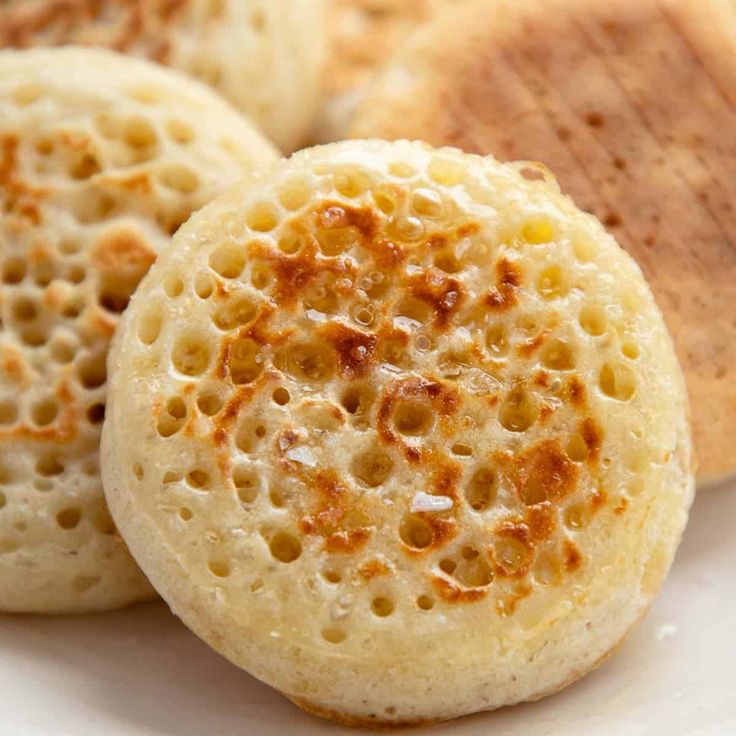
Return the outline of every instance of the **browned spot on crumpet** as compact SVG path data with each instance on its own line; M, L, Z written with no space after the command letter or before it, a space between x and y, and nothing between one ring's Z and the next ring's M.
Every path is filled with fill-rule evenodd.
M527 507L525 517L525 523L529 531L530 539L537 544L551 538L557 527L555 511L553 505L549 502L544 502L538 505Z
M461 283L457 279L435 272L425 272L411 276L408 285L409 292L416 298L428 304L434 313L434 325L439 329L446 327L451 317L461 306L465 296Z
M580 431L589 453L588 458L588 463L593 464L597 462L602 444L603 438L603 431L599 424L592 418L586 418L581 424Z
M140 194L152 194L154 189L151 178L148 173L142 172L142 173L119 175L102 175L97 183L101 186L105 185L122 190L126 192Z
M421 461L423 452L409 441L400 437L393 427L392 416L394 409L399 402L407 400L423 401L430 405L439 422L446 421L456 413L460 404L460 397L457 389L434 379L417 376L412 376L389 383L385 388L378 406L377 419L377 431L385 443L399 445L404 451L405 455L410 462L415 464Z
M521 500L529 506L540 504L546 501L557 503L575 490L578 478L578 469L565 453L559 439L542 441L518 454L504 453L497 453L497 461L506 471L512 481Z
M434 574L429 577L440 598L445 601L451 603L472 603L480 601L488 595L489 587L468 588L455 581L439 575Z
M318 328L318 335L328 341L335 348L338 359L340 373L343 378L349 380L366 374L370 369L374 361L378 339L375 335L365 333L339 322L331 322Z
M510 595L505 596L497 601L496 608L498 614L502 616L512 616L516 611L517 607L520 602L532 594L533 588L527 584L518 584Z
M503 257L496 265L497 281L497 286L492 289L485 297L485 302L491 309L498 310L504 310L508 309L516 304L518 300L518 290L521 284L521 271L518 265L514 264Z
M0 364L4 373L11 381L20 382L29 378L28 368L20 350L13 346L8 344L0 346L1 350Z
M37 187L33 187L23 180L18 161L18 150L19 142L16 136L7 134L0 137L0 189L4 195L4 202L0 215L14 215L26 221L32 225L40 225L42 219L40 207L40 202L47 194L47 190Z
M115 276L125 281L135 281L136 285L143 277L156 259L156 255L153 249L141 234L128 225L107 229L101 236L93 248L90 257L93 266L102 275L111 277Z
M550 334L550 330L546 330L541 333L530 340L524 343L517 348L517 354L523 358L530 358L543 346Z
M564 556L565 566L568 572L573 572L578 570L582 566L583 560L582 554L574 543L570 540L565 540L564 545Z
M355 274L355 266L343 258L326 257L320 254L314 237L304 237L304 245L299 252L293 255L284 254L268 245L258 241L251 244L249 252L252 257L267 263L273 271L276 281L272 293L274 300L282 307L292 307L303 294L304 290L326 272L332 274L337 278L337 286L345 292L345 297L351 292L347 285L340 287L343 281L351 282Z
M599 511L605 504L607 500L607 493L602 490L597 490L592 493L590 502L591 510L595 512Z
M322 204L316 212L316 222L317 227L329 229L354 228L359 236L358 244L370 253L376 265L381 268L389 268L394 267L401 263L405 257L404 252L400 245L389 239L381 232L381 220L372 208L356 208L340 203L333 203L327 202Z
M575 375L570 377L568 385L568 393L570 402L575 406L579 408L585 405L587 397L587 393L585 384L579 376Z
M251 384L239 386L234 394L216 416L212 418L213 430L212 437L215 447L222 447L226 445L232 433L234 424L243 408L251 402L256 393L269 385L279 380L280 376L276 371L266 371Z
M381 560L374 558L363 564L358 570L359 576L366 582L376 577L386 576L391 574L391 570L387 564Z
M528 574L533 561L534 549L530 527L525 523L505 521L499 524L494 531L497 537L515 540L519 557L514 563L513 567L506 566L503 560L497 559L493 548L488 549L494 561L494 572L498 577L515 578L523 578Z
M614 514L621 516L627 510L628 506L628 499L624 498L621 498L618 503L613 510Z
M463 473L462 467L460 463L449 459L439 453L433 452L430 461L433 471L431 484L435 495L449 497L457 502L457 490L459 481Z
M550 373L544 370L540 370L536 372L533 381L534 385L544 388L549 388L551 381L551 377Z
M371 529L363 527L349 530L341 530L328 535L325 539L324 548L326 552L337 554L352 554L359 550L367 541L371 534Z
M546 402L542 402L540 409L540 419L542 423L547 422L556 411L557 407Z
M306 534L324 537L324 550L331 553L351 554L360 549L368 540L372 532L372 528L367 517L357 508L349 487L342 481L334 470L320 470L310 475L309 484L317 501L315 510L311 513L303 516L299 524L301 531Z

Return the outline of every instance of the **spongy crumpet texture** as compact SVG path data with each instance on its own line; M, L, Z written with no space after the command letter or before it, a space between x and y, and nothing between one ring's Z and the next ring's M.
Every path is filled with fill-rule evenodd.
M277 165L260 183L239 186L191 218L144 279L121 323L111 358L111 403L103 434L103 477L112 515L149 579L189 627L221 653L310 711L353 724L400 724L438 720L538 697L580 677L607 656L646 609L662 583L685 525L693 487L684 383L660 314L639 269L593 217L579 212L544 169L405 142L355 141L307 150Z
M107 347L121 311L159 250L189 215L247 173L275 161L275 150L250 124L206 87L152 64L100 50L0 51L0 610L20 612L74 612L114 607L151 596L153 592L124 547L106 510L99 473L99 436L105 412ZM170 280L165 287L172 295L180 286Z
M310 136L314 142L327 143L345 138L353 116L366 87L388 56L396 50L415 29L435 17L442 9L458 7L469 0L332 0L327 26L328 34L328 50L323 79L323 99Z
M736 473L736 239L733 227L733 205L736 195L733 167L736 133L736 6L733 0L484 0L458 10L421 29L389 63L359 109L351 131L357 137L418 138L436 145L453 145L475 153L491 153L503 160L530 159L545 162L580 207L594 213L637 260L649 281L669 327L686 376L693 412L693 429L700 483L712 483Z
M325 0L104 0L6 0L0 3L0 46L26 47L73 44L104 47L145 57L181 70L211 85L252 118L284 150L289 151L298 146L312 121L317 103L326 46Z

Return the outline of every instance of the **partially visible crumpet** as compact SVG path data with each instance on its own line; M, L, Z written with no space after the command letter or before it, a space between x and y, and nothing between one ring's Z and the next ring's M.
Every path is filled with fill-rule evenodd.
M100 480L99 437L105 413L107 346L130 296L160 250L189 215L245 175L276 160L275 150L251 125L209 89L170 70L103 50L0 51L0 610L41 613L87 611L115 607L152 596L153 591L129 555L106 509ZM183 285L168 280L166 291L173 298Z
M103 433L103 477L112 515L142 568L179 617L211 646L306 709L347 723L399 725L439 720L540 697L580 677L607 657L648 607L663 582L686 522L693 484L685 386L664 323L639 269L594 217L577 210L546 170L407 142L356 141L308 150L276 165L266 177L237 187L192 217L148 273L123 316L113 351L109 412Z
M323 100L311 134L313 142L325 143L345 138L352 118L367 86L381 66L412 32L446 8L460 7L468 0L333 0L328 19L328 52L323 81Z
M21 48L72 44L103 47L148 58L183 71L211 85L254 120L272 140L285 151L291 151L301 143L315 115L326 48L325 0L103 0L4 0L0 5L0 45Z

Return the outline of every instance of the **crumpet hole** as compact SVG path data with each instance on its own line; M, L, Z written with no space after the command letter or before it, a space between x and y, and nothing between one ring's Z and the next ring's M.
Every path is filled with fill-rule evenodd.
M546 345L542 353L541 357L543 365L550 370L565 371L572 370L576 365L575 355L570 345L565 341L561 339L555 339Z
M430 546L433 540L433 533L431 528L428 523L418 516L413 514L406 514L401 523L399 532L401 540L408 546L414 549L424 549Z
M636 374L629 366L619 362L607 362L602 367L599 378L599 385L604 394L618 401L626 402L632 399L636 392L637 387Z
M431 427L433 422L433 418L432 413L429 407L421 403L409 401L404 401L398 404L394 412L394 425L397 431L406 436L422 436L427 434Z
M270 546L271 553L274 558L283 563L291 563L300 557L302 551L301 542L295 535L287 532L279 532L271 539Z
M203 391L199 396L197 400L197 407L202 414L206 416L215 416L221 410L223 403L221 397L213 391Z
M257 306L253 300L247 295L241 294L229 298L227 302L218 308L213 317L213 321L218 328L227 331L236 329L249 323L255 318L257 311Z
M333 644L337 644L341 643L346 640L346 635L344 631L340 629L334 627L330 627L322 630L322 637L327 641Z
M104 385L107 379L106 353L99 353L99 354L88 357L80 361L77 367L79 378L83 386L88 389L93 389Z
M283 406L287 405L291 401L291 396L289 392L286 388L280 387L273 392L272 398L274 402L278 405Z
M378 449L371 449L356 456L353 460L351 469L354 476L363 483L369 487L376 487L384 483L390 476L394 466L393 460L385 451Z
M280 217L277 209L271 202L260 202L251 206L247 212L245 218L246 223L249 228L257 232L269 232L277 227Z
M605 311L601 306L590 304L583 307L580 313L579 320L581 326L585 332L595 337L603 335L606 331L608 321Z
M193 488L203 490L208 489L211 481L209 474L205 471L201 469L193 469L187 474L186 479L187 483Z
M497 496L498 486L498 477L496 472L492 467L485 466L477 469L473 474L465 490L465 497L468 503L473 510L480 512L485 510L494 504Z
M233 472L233 482L236 488L239 499L245 504L252 504L256 499L260 490L261 482L259 475L249 467L240 465L236 467Z
M177 371L185 375L192 376L200 375L206 371L210 361L210 353L208 345L202 337L194 334L182 335L176 342L172 352L172 364Z
M56 514L56 519L58 526L65 530L71 530L78 526L81 520L81 512L79 508L71 507L62 510Z
M390 598L383 596L377 596L371 602L371 609L374 614L379 617L389 617L394 611L395 607L394 603Z
M179 431L183 426L185 422L187 414L187 409L183 400L179 396L169 398L165 408L159 415L157 426L158 433L165 438L171 437Z
M142 315L138 325L138 336L142 343L146 345L151 345L155 342L159 335L162 327L163 319L161 308L157 305L148 308Z
M428 611L433 609L435 604L434 600L431 596L427 595L422 595L417 598L417 605L420 609L424 611Z
M261 374L264 368L259 346L253 340L247 339L243 339L235 342L230 349L228 364L231 378L234 384L238 385L250 383L256 380Z
M509 431L519 433L527 431L537 420L539 413L538 407L528 392L520 388L516 388L510 393L502 405L499 411L499 420L502 426Z
M47 477L59 476L64 470L64 466L56 456L52 455L45 455L40 457L36 463L36 471L39 475Z
M209 258L209 262L210 268L224 278L233 279L237 278L242 272L244 268L246 259L245 252L243 248L233 244L222 245L212 253Z
M59 406L55 399L51 398L47 398L33 406L31 414L33 422L39 427L43 427L52 423L57 417L59 410Z
M215 576L219 578L224 578L230 576L230 569L229 564L225 562L220 560L211 560L208 565L210 572Z

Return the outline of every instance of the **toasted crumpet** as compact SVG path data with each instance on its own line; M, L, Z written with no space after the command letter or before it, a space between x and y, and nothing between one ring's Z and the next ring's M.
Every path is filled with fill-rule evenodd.
M639 269L593 217L578 211L545 171L407 142L356 141L307 150L277 165L262 181L237 187L193 217L144 279L123 319L112 356L111 403L103 434L103 472L110 509L138 562L179 617L215 649L308 709L347 722L400 724L444 719L540 696L582 675L609 653L652 601L670 565L686 521L693 485L684 384L663 321ZM164 285L182 283L181 295L171 299ZM205 296L197 286L203 279L215 285Z
M0 610L43 613L85 611L117 607L154 594L128 553L106 509L99 472L99 437L105 413L107 346L130 295L162 247L185 219L235 181L277 159L274 149L238 113L207 88L172 71L104 50L0 51ZM170 280L165 287L173 299L180 286Z
M325 143L345 138L352 118L367 85L380 67L417 27L437 16L441 10L462 6L468 0L333 0L328 19L328 51L323 80L323 98L321 108L313 127L311 138L314 142Z
M736 137L736 4L731 0L547 0L493 0L468 7L421 30L390 63L358 113L351 132L357 137L416 138L512 160L541 160L554 171L564 189L583 209L593 212L637 260L649 280L673 337L689 388L700 482L714 482L736 472L736 242L734 224Z
M299 145L312 122L318 97L326 44L324 0L4 0L0 5L0 45L21 48L72 44L103 47L147 58L183 71L211 85L254 120L283 150L290 151Z

